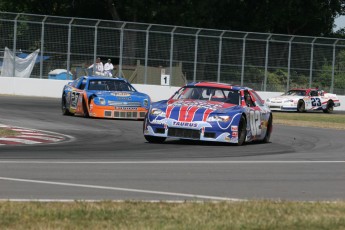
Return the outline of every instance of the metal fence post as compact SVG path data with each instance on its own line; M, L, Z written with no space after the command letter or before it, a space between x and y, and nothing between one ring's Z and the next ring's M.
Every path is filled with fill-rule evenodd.
M14 33L13 48L13 72L12 77L15 77L15 73L16 59L16 51L17 35L17 21L20 15L21 14L17 14L17 15L14 20L15 20L14 23Z
M289 41L289 46L288 61L288 70L287 83L287 87L286 91L288 91L290 86L290 75L291 59L291 54L292 44L292 40L293 40L295 36L292 36L290 40Z
M245 57L246 41L246 37L247 37L249 33L245 33L247 34L243 37L243 45L242 56L241 77L241 86L243 86L244 78L244 73L245 61Z
M120 38L120 54L118 76L121 77L122 77L122 71L123 55L123 50L124 34L124 28L126 24L126 22L124 22L121 27Z
M151 26L150 24L146 30L146 37L145 52L145 63L144 78L144 83L146 86L147 82L147 71L148 61L148 57L149 41L149 31L152 26L152 23Z
M170 51L170 65L169 63L170 71L170 82L167 83L170 85L171 85L172 77L173 77L172 74L173 58L173 54L174 42L174 33L177 28L176 25L171 32L171 36Z
M98 33L98 26L101 21L99 19L95 25L95 30L94 45L94 55L93 70L93 74L95 74L96 61L97 55L97 49Z
M268 71L268 60L269 56L268 58L269 52L269 41L272 36L272 34L270 34L267 39L266 42L266 46L265 61L265 69L264 84L264 91L268 90L267 89L267 85Z
M330 93L333 93L334 89L334 79L335 67L336 51L336 45L339 40L340 39L336 39L336 40L333 45L333 53L332 68L332 75L331 82Z
M47 18L47 17L46 15L42 21L41 36L41 40L40 55L40 78L42 78L43 74L43 61L44 45L44 31L45 29L44 24Z
M201 29L198 29L198 30L195 36L195 43L194 58L194 67L193 80L195 83L196 79L196 75L197 63L198 45L198 34L200 33Z
M314 38L311 44L311 51L310 62L310 66L309 81L309 88L311 88L312 84L312 80L313 68L313 64L314 48L314 43L317 38Z
M69 23L68 36L68 42L67 47L68 45L67 56L67 67L66 65L67 72L67 76L69 76L70 66L69 68L70 64L70 60L71 48L71 37L72 23L74 19L75 18L72 18Z
M218 59L218 63L217 76L217 82L220 82L220 74L221 64L222 48L222 38L224 34L227 31L223 31L220 36L219 41Z

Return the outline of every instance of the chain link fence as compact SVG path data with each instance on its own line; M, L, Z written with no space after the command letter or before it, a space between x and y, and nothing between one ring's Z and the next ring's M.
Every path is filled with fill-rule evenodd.
M113 76L122 76L137 84L149 84L158 85L162 83L162 75L169 76L169 86L183 86L186 82L197 81L216 81L247 86L260 91L285 91L293 87L320 87L327 91L345 95L345 39L318 37L294 36L278 34L217 30L153 24L101 20L0 12L0 57L6 47L17 53L30 53L39 48L39 58L32 71L31 78L48 78L49 72L55 69L64 69L73 73L73 78L89 74L88 67L95 62L96 58L100 57L104 64L110 58L115 66Z

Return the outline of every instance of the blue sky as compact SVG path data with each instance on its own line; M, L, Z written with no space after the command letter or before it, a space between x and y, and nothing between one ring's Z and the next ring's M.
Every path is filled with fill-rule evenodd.
M335 19L335 23L336 27L332 30L335 31L336 31L340 29L341 28L345 27L345 16L341 16Z

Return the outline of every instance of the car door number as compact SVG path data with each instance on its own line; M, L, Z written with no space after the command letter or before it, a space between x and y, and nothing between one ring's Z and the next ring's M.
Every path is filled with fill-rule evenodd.
M253 111L253 110L249 112L250 118L250 123L251 131L253 136L261 135L261 120L260 111Z
M321 106L321 102L320 98L311 98L312 106Z
M72 92L71 95L71 108L75 109L77 106L78 101L79 97L80 94L77 92Z

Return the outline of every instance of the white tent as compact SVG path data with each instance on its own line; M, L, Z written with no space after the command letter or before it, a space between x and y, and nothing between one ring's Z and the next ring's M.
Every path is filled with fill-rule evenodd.
M13 53L9 48L5 47L5 49L3 61L1 69L1 77L16 77L29 78L30 76L39 52L39 49L38 49L24 58L16 57Z

